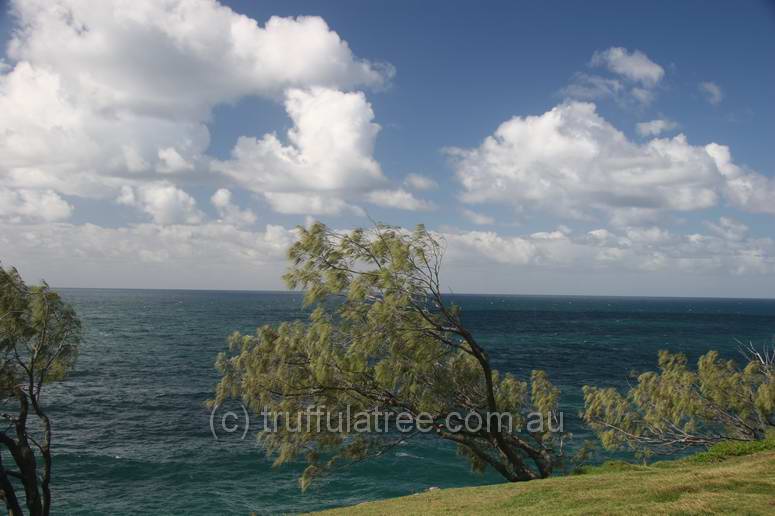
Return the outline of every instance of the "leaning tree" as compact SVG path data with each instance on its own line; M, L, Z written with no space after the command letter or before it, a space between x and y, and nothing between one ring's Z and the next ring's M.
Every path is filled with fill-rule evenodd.
M3 408L0 417L6 424L0 430L0 493L10 515L23 515L22 505L26 506L28 514L35 516L49 514L51 510L52 446L52 426L43 402L44 386L50 382L60 380L73 369L80 339L80 323L73 309L44 283L38 286L27 286L15 268L6 269L0 268L0 402Z
M659 370L646 372L638 376L635 384L624 395L613 388L584 387L585 408L582 417L599 436L604 446L611 450L628 449L640 455L668 454L694 447L707 447L722 441L748 441L762 439L775 431L775 350L758 350L751 345L742 350L748 364L742 369L734 361L721 359L716 351L710 351L698 359L696 371L689 368L686 355L660 351L658 360Z
M415 419L428 414L432 436L455 443L459 451L478 472L490 467L510 481L524 481L549 476L562 458L563 442L567 437L557 424L559 391L542 371L533 371L529 382L493 370L488 352L463 323L460 309L443 298L440 274L444 245L421 225L412 231L382 225L338 233L317 222L307 229L299 227L299 238L289 251L290 267L284 278L290 288L304 290L309 319L259 327L255 335L233 334L229 340L229 352L220 354L215 365L222 375L212 404L217 405L228 399L239 399L256 414L295 414L309 422L309 406L324 407L327 413L352 418L363 412L406 414ZM313 478L338 465L379 456L418 433L418 428L405 432L357 432L357 421L345 421L345 425L317 427L305 432L287 425L261 431L258 436L276 465L300 458L308 463L299 482L304 489ZM478 427L447 424L451 415L475 415L485 421L498 417L500 422ZM504 414L511 420L504 425Z

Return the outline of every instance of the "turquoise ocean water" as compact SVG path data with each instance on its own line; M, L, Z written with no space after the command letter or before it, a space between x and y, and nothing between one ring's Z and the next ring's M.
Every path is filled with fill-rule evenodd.
M231 514L299 512L415 493L431 486L450 487L499 482L499 476L472 474L450 446L429 438L414 441L379 460L347 468L302 494L296 482L301 464L273 469L250 435L242 441L236 433L214 441L210 428L210 414L202 404L211 396L216 377L212 362L232 330L252 332L257 325L301 317L301 296L295 293L63 289L62 293L76 308L84 323L85 338L75 373L63 384L50 387L46 398L54 421L54 466L55 514ZM548 371L553 381L562 388L566 424L579 442L589 436L576 424L583 383L625 387L629 371L654 368L658 349L684 351L694 360L707 349L717 349L730 357L737 357L737 341L771 343L775 334L775 300L737 300L512 296L455 296L453 300L462 306L466 324L490 350L496 368L524 375L536 367Z

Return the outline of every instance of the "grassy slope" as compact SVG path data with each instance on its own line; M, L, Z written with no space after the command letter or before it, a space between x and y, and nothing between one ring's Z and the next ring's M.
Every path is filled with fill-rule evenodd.
M697 456L686 460L663 462L650 467L621 463L595 468L582 475L551 478L534 482L455 489L437 490L390 500L372 502L320 513L327 514L383 515L388 514L498 514L509 513L545 515L563 514L775 514L775 450L761 451L752 455L741 456L733 451Z

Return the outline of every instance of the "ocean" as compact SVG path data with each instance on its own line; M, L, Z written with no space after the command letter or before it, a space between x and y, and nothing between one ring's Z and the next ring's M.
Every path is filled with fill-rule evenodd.
M240 431L214 439L210 427L210 412L203 403L211 397L218 376L212 365L231 331L253 332L257 325L304 317L299 293L64 289L59 292L75 307L84 325L84 339L75 372L63 383L48 386L43 398L50 408L54 432L54 514L179 514L196 515L300 512L416 493L432 487L455 487L501 482L499 475L473 473L451 446L432 438L418 438L379 460L350 466L301 493L296 480L304 465L294 464L273 468L250 434L242 441ZM449 298L462 307L464 322L488 349L495 368L524 376L534 369L544 369L563 391L562 406L566 425L577 443L591 437L578 423L582 384L625 387L630 372L655 368L658 349L686 352L692 361L711 348L736 358L739 342L771 343L775 334L775 300L456 295Z

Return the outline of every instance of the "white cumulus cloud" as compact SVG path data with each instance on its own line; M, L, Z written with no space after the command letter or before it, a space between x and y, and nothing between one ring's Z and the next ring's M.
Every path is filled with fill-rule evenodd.
M462 199L469 203L496 202L510 204L521 209L534 209L582 219L606 214L622 225L652 219L663 212L699 210L717 205L723 195L734 206L751 211L775 212L775 182L764 176L733 164L728 147L712 143L705 146L691 145L683 133L671 138L656 138L642 144L633 142L598 114L594 104L568 101L539 116L515 117L505 122L478 147L468 149L454 148L447 150L463 188Z
M270 18L264 25L213 0L115 0L95 2L80 0L12 0L12 30L7 49L7 61L0 70L0 184L6 188L48 190L64 195L114 199L122 186L158 181L161 174L180 185L190 173L207 174L210 117L215 106L251 96L280 100L287 90L317 88L321 91L384 86L393 74L392 67L356 58L345 41L319 17ZM328 136L327 142L342 138L370 140L371 134L338 133ZM303 94L286 97L291 109L304 101ZM326 137L306 132L307 137L323 142ZM349 127L352 131L373 129L367 125ZM326 125L318 124L317 131L326 132ZM313 111L307 106L297 106L298 110Z
M241 137L232 152L232 160L213 163L213 168L228 175L245 188L265 196L273 206L281 205L283 213L298 213L307 214L324 213L321 206L310 212L303 204L294 201L304 196L315 198L330 197L329 213L346 206L342 198L354 192L362 192L378 187L386 182L379 165L372 155L375 141L381 126L373 122L374 115L370 104L361 92L345 92L323 88L314 88L310 90L289 90L286 95L285 107L293 123L286 136L287 145L274 134L267 134L260 138Z
M212 205L216 208L222 221L238 226L255 224L257 218L254 212L250 210L241 210L232 200L232 194L228 189L220 188L212 195L210 200Z
M122 204L139 208L146 213L150 215L155 222L162 225L179 224L196 224L203 221L205 215L196 207L196 202L189 194L169 183L163 182L145 184L135 188L127 186L123 187L117 201Z
M20 189L16 190L0 187L0 218L12 221L39 220L50 222L64 220L71 216L73 207L56 193L50 190L38 190Z
M180 172L189 171L194 169L194 165L181 156L175 148L171 147L166 147L158 151L159 164L156 169L161 173L172 174Z

